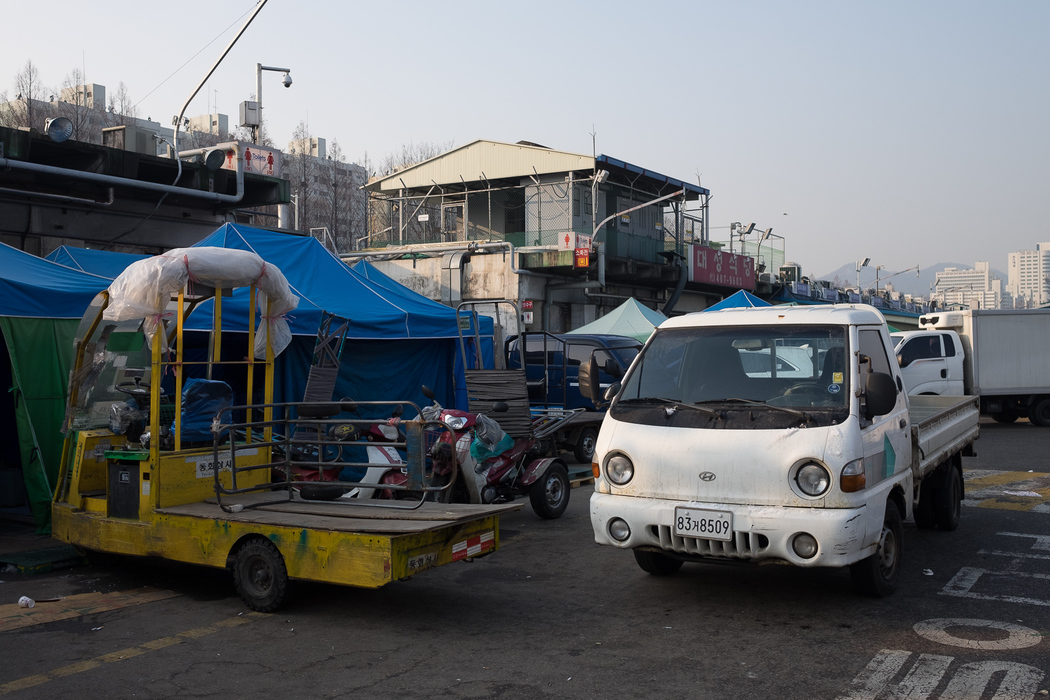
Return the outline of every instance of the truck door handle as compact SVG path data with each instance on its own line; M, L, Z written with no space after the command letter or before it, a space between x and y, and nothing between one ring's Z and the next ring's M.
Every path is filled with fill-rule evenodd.
M941 379L942 378L947 378L948 374L947 370L943 368L940 372Z
M899 421L899 426L901 429L905 429L907 427L907 423L905 419L901 418Z

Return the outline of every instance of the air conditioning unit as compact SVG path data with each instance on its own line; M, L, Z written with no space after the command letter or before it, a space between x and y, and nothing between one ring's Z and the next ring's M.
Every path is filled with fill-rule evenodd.
M154 156L158 155L158 147L157 132L132 125L115 126L102 129L102 142L104 146Z

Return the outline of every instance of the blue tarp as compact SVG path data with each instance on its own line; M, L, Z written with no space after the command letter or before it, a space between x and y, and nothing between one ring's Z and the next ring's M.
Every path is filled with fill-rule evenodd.
M287 278L294 294L300 297L299 307L289 315L293 334L315 335L322 310L351 319L350 338L375 340L458 338L455 310L410 291L406 288L393 292L390 287L397 284L385 276L382 284L378 284L346 265L313 238L293 236L228 223L195 245L251 250L265 260L278 266ZM234 303L246 304L247 291L234 296Z
M150 256L144 255L95 250L65 246L61 246L47 255L45 259L76 270L93 274L112 279L116 278L131 263Z
M35 256L0 243L0 316L22 318L79 319L96 294L109 286L111 279L75 270Z
M772 306L771 304L755 296L744 290L738 290L736 293L709 307L703 311L710 311L733 308L762 307Z

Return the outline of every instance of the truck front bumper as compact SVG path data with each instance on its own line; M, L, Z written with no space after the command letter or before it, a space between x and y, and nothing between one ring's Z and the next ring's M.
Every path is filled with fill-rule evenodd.
M626 549L644 548L661 550L689 559L710 558L751 561L777 559L807 567L842 567L862 559L873 553L882 529L873 529L868 522L868 508L836 509L738 505L673 501L594 493L590 501L591 520L596 543ZM674 536L673 529L676 505L733 513L733 537L729 541ZM798 555L792 545L795 537L803 533L811 535L817 542L817 553L808 559ZM628 523L629 535L622 542L610 536L610 524L616 518Z

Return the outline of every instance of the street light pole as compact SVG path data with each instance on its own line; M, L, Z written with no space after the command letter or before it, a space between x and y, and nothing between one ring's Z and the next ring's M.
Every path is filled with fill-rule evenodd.
M858 294L862 293L861 292L860 281L860 272L862 268L867 266L870 262L870 258L866 257L861 261L856 261L857 285L856 283Z
M259 115L259 125L252 127L252 136L254 144L259 142L261 131L263 103L262 102L262 71L268 71L283 72L285 75L281 82L286 88L292 86L292 80L290 76L290 69L284 68L267 66L257 63L256 70L257 86L256 99Z

